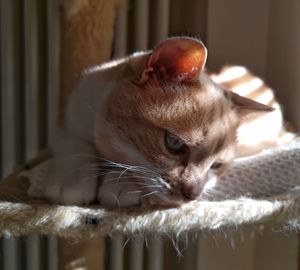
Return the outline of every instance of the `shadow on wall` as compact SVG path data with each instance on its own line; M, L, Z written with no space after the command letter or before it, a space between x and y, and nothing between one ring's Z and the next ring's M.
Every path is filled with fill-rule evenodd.
M300 8L300 2L296 0L291 0L288 5L283 1L256 0L250 1L243 1L235 0L221 1L213 0L208 2L207 43L210 54L208 59L209 65L212 69L216 69L225 64L235 64L244 65L258 75L265 79L276 91L276 93L283 106L284 111L287 118L299 131L300 127L300 93L300 78L298 75L300 71L300 32L297 30L300 23L300 18L297 12Z

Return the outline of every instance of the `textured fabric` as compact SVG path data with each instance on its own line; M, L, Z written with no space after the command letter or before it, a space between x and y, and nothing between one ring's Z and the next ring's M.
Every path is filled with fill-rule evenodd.
M214 186L210 188L209 194L202 197L202 200L218 200L231 199L243 196L254 198L271 198L279 195L297 192L299 192L300 186L300 141L293 141L295 142L273 149L265 150L260 154L253 156L235 160L227 174L220 180L216 182ZM211 187L214 183L214 179L207 185Z

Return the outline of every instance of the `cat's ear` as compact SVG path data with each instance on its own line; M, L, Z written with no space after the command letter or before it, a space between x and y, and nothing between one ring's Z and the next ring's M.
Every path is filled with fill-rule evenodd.
M177 83L194 81L198 78L199 74L205 65L207 56L207 50L201 41L190 38L171 38L160 43L153 51L149 57L146 66L142 72L138 82L143 83L150 79L162 81L168 81Z
M260 111L269 112L274 110L275 109L267 105L257 102L253 100L239 95L231 91L226 91L227 96L228 96L231 101L238 109L241 114L245 115L252 112L256 111L256 112Z

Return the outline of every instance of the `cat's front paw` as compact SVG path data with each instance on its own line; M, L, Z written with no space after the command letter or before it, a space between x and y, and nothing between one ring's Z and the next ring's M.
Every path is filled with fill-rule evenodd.
M44 197L52 203L58 204L75 205L87 205L91 203L95 200L96 195L95 194L96 184L92 185L91 184L87 185L82 183L77 183L82 179L73 179L76 184L68 185L70 184L57 184L51 185L53 184L47 185L44 193Z
M94 201L96 197L97 177L90 171L82 170L82 164L70 159L52 159L42 164L37 167L26 176L29 177L30 185L28 192L28 196L35 197L44 198L51 202L56 204L79 205L84 205L89 204Z

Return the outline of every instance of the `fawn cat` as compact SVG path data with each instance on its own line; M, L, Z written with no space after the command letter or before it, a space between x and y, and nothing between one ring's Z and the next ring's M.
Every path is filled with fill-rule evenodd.
M56 162L51 169L57 171L56 177L49 179L42 184L40 195L55 203L74 204L88 204L96 201L106 207L120 207L150 205L178 205L184 202L197 199L203 191L204 186L210 176L220 174L236 155L237 133L243 119L254 112L266 113L273 110L273 108L227 90L217 83L220 78L216 74L209 76L205 71L207 51L203 43L195 39L183 38L171 38L161 42L153 51L143 52L93 68L85 72L78 87L73 93L66 110L65 124L52 148ZM256 130L257 134L267 132L263 130Z

